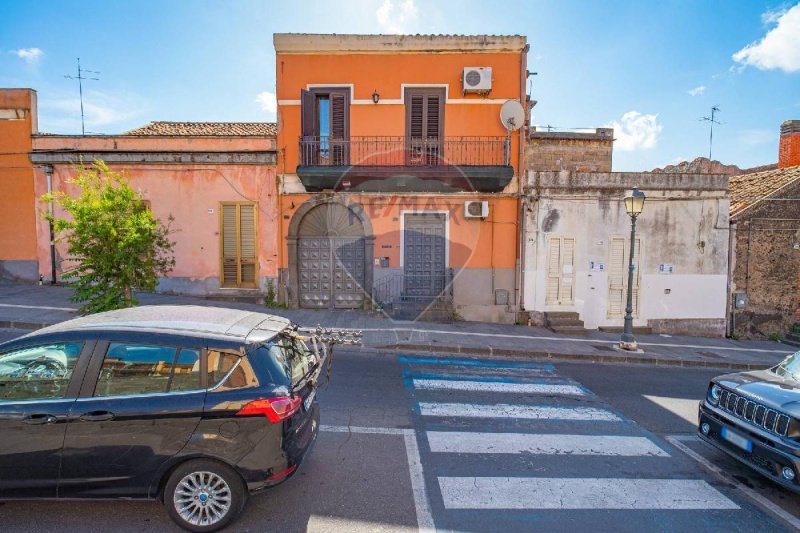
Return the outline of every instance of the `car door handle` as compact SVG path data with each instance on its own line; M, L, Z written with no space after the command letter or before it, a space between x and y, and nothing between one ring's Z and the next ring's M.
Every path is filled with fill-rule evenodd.
M35 414L27 417L23 420L28 424L33 425L39 425L52 424L57 421L57 417L53 415L47 414Z
M106 411L93 411L82 414L79 418L84 421L105 421L110 420L114 418L114 413Z

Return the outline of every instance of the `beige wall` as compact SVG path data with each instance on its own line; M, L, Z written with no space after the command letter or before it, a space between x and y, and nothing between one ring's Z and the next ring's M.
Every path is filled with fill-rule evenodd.
M531 172L527 186L536 188L538 196L526 199L524 308L536 312L577 311L587 328L623 326L622 316L609 316L611 251L610 244L612 238L629 239L630 221L622 201L623 193L638 184L647 196L644 211L637 221L637 237L641 238L639 316L634 319L635 326L649 326L660 332L724 335L725 325L728 243L728 212L727 177L707 175L699 176L622 173ZM547 304L546 297L548 282L548 245L552 237L574 238L575 247L573 273L568 277L574 286L574 301L569 304ZM672 273L661 273L660 265L671 265ZM590 268L590 262L595 262L595 269Z

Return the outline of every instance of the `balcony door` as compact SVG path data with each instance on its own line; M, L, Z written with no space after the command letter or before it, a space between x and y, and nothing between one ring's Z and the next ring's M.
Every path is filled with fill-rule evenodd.
M413 166L437 166L444 155L443 150L444 128L445 88L405 88L406 121L406 164Z
M349 164L349 120L350 88L314 88L301 91L301 108L302 136L300 144L301 150L301 165L341 166Z

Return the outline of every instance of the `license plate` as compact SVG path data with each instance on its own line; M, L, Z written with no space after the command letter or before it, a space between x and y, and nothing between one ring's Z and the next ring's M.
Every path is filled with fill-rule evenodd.
M303 403L305 410L308 411L310 410L311 406L315 396L315 391L312 391L305 399Z
M752 452L752 442L748 439L737 433L732 431L727 428L723 427L720 433L723 439L748 452Z

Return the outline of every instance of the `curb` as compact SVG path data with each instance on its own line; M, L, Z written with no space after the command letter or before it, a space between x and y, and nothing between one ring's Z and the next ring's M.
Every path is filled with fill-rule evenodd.
M465 346L457 345L453 346L420 344L390 344L390 345L362 347L361 352L373 352L380 350L395 352L406 352L411 351L420 352L454 354L521 357L550 360L595 362L600 363L632 364L692 368L715 368L737 370L762 370L774 366L761 363L686 360L682 359L670 359L635 356L617 356L594 354L563 354L541 351L519 350L507 348L494 348L490 345L478 346ZM54 324L10 321L0 321L0 328L11 328L27 330L37 330Z
M490 346L478 347L446 346L438 345L391 344L377 347L378 349L396 352L409 351L456 354L522 357L551 360L574 361L584 361L602 363L633 364L693 368L716 368L738 370L761 370L774 366L761 363L710 361L705 361L678 359L670 359L634 356L615 356L588 354L561 354L549 352L495 348Z

